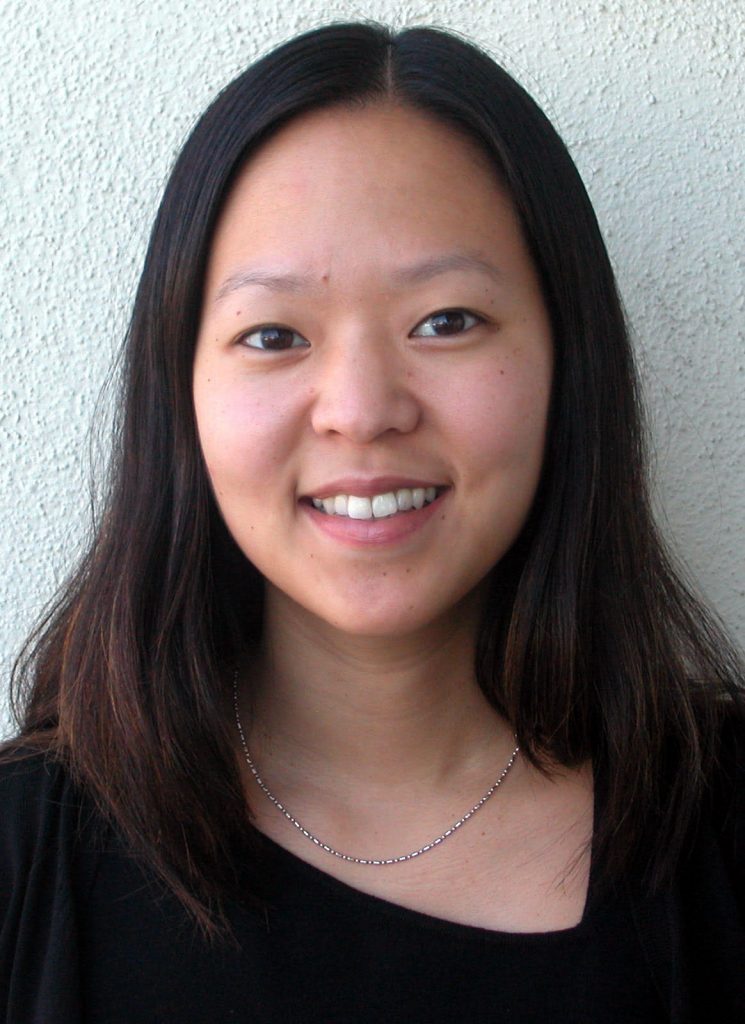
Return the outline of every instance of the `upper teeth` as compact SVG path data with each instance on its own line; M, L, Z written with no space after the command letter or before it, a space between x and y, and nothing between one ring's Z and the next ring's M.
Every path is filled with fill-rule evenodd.
M400 511L407 511L413 508L418 510L435 499L437 492L435 487L431 486L426 488L404 488L368 497L362 497L342 494L324 498L312 498L313 505L327 514L345 516L355 519L363 519L380 518L393 515Z

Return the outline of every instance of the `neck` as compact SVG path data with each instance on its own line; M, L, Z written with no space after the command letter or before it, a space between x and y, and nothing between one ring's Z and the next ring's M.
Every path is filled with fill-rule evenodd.
M242 695L249 747L256 763L287 790L306 785L310 778L319 788L332 783L349 791L390 792L397 786L441 787L454 778L473 773L483 780L513 744L511 730L486 700L475 679L473 663L478 606L473 596L449 612L446 619L404 637L353 637L339 633L269 587L267 594L264 643L257 669L252 666L252 693Z

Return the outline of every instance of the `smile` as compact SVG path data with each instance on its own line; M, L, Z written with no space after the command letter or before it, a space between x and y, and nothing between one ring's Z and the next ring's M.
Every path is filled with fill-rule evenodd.
M312 498L313 506L327 515L345 517L352 519L365 520L385 518L412 510L419 510L434 501L438 495L438 488L432 487L400 488L396 490L365 497L343 494L321 498Z

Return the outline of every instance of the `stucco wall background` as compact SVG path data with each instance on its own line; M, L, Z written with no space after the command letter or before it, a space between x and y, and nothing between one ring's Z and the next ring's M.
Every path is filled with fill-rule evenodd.
M598 212L633 327L654 431L656 487L668 532L697 582L741 642L745 642L745 316L742 228L745 218L743 161L745 8L728 0L622 0L585 4L570 0L524 0L340 3L215 0L46 0L0 0L2 101L0 151L0 665L3 680L29 627L79 553L89 517L89 424L122 337L148 234L168 168L194 120L215 92L255 56L301 30L335 19L373 18L396 25L437 24L461 31L491 51L543 105L570 146ZM0 697L0 732L7 720Z

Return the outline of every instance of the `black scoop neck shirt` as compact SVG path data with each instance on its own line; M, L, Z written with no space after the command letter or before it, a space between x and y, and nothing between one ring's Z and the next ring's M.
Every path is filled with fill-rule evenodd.
M360 892L265 838L266 909L261 912L235 901L227 907L235 941L210 945L201 938L177 902L131 856L115 835L104 845L86 839L91 827L80 832L81 805L90 827L94 812L72 785L63 768L39 755L0 767L0 1018L10 1024L228 1024L367 1024L402 1021L432 1024L465 1022L543 1024L632 1024L636 1022L745 1022L745 767L738 753L734 772L728 771L711 813L706 812L675 884L656 897L643 896L631 883L600 893L594 864L583 919L573 928L544 933L504 933L442 920Z

